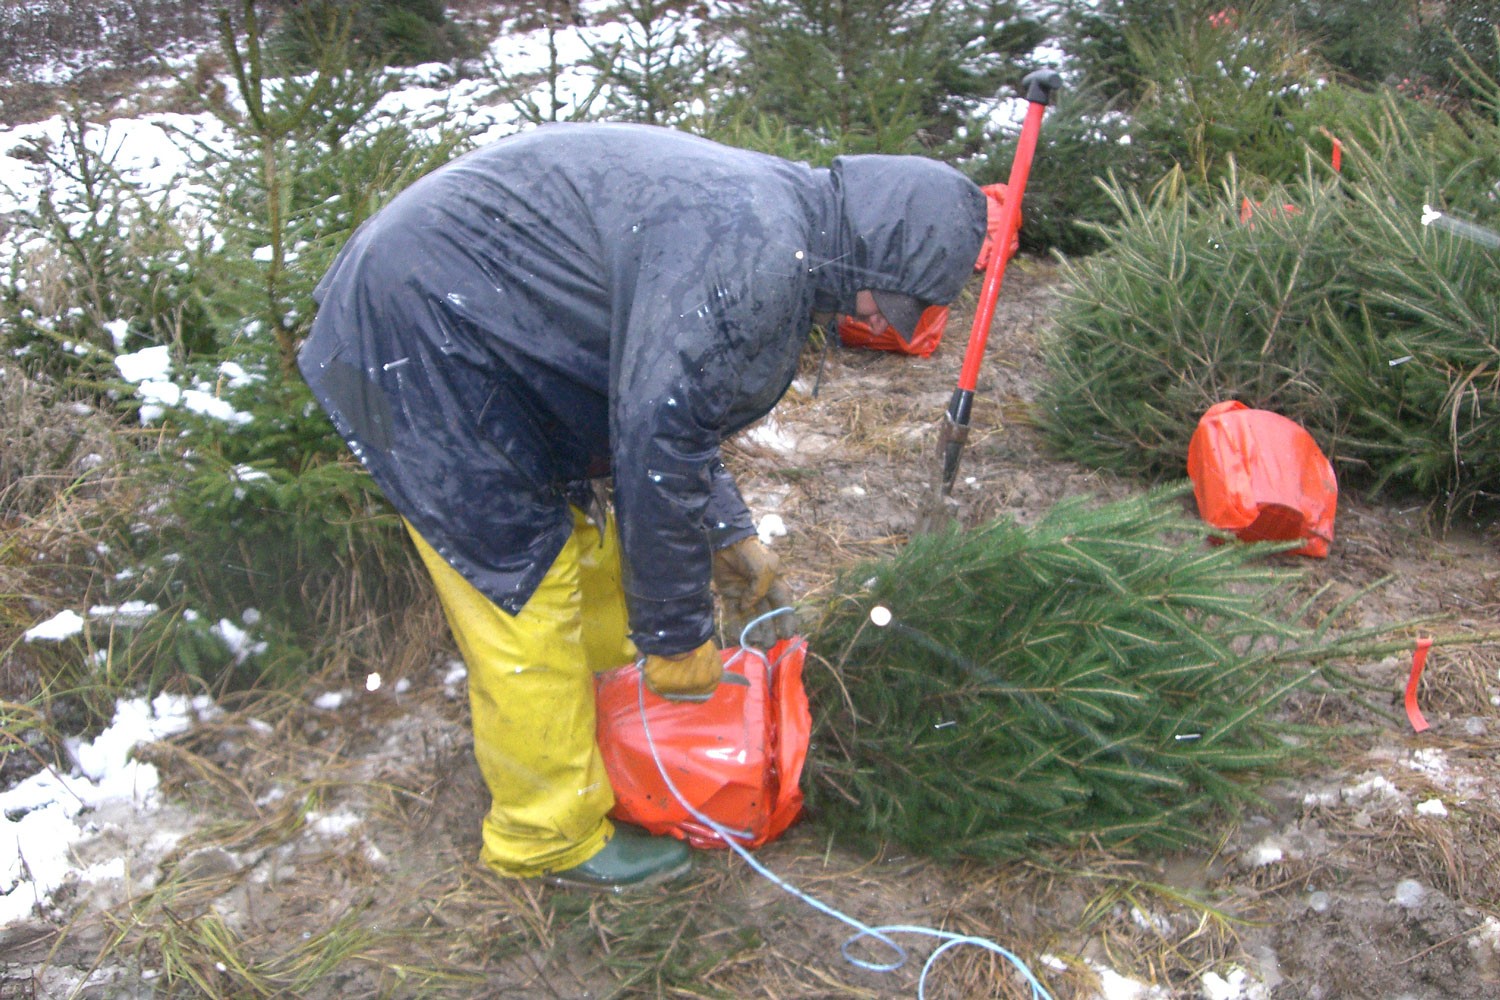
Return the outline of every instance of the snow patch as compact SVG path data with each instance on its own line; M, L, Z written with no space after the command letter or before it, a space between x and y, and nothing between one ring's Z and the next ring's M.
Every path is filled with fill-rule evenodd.
M1415 751L1408 763L1410 768L1439 781L1447 778L1449 774L1449 766L1444 752L1437 748L1423 748Z
M253 419L252 415L243 411L236 410L231 404L209 392L198 389L188 389L181 392L181 405L186 409L196 414L240 426L250 423Z
M159 606L153 603L136 600L117 605L94 605L88 611L88 618L102 620L116 626L137 626L159 611Z
M453 689L464 683L467 678L467 667L461 660L450 660L447 665L447 669L442 682L445 688Z
M1426 898L1428 890L1421 882L1410 879L1400 881L1395 887L1392 902L1403 909L1414 910L1421 907Z
M1098 1000L1169 1000L1171 994L1162 988L1154 985L1143 983L1122 975L1114 970L1094 963L1090 963L1100 982L1100 991L1096 996Z
M309 812L305 818L307 831L311 834L332 839L336 839L347 836L364 822L362 817L352 813L344 812L325 813Z
M782 454L796 454L798 443L796 437L782 426L773 416L769 416L746 432L747 439L753 443Z
M787 536L788 530L784 520L780 515L772 513L762 517L757 524L757 534L761 542L766 545L770 545L775 538Z
M1171 923L1167 918L1161 915L1147 912L1138 907L1132 907L1130 914L1132 922L1143 930L1165 937L1171 932Z
M1467 944L1472 949L1487 948L1495 952L1500 952L1500 921L1493 917L1486 917L1484 922L1476 933L1468 939Z
M1404 799L1403 795L1389 779L1379 774L1373 774L1356 784L1340 789L1326 789L1307 793L1303 799L1303 804L1310 807L1314 806L1333 807L1341 804L1360 805L1368 802L1373 799L1383 801Z
M129 331L129 322L122 319L114 319L105 323L104 328L110 336L117 352L123 350Z
M1445 751L1439 748L1424 748L1415 751L1407 761L1409 767L1426 777L1440 789L1450 791L1462 797L1467 797L1480 792L1482 780L1471 772L1465 770L1461 764L1455 766Z
M1269 994L1264 985L1258 982L1245 970L1239 967L1232 967L1225 977L1211 971L1206 973L1200 978L1203 1000L1266 1000Z
M210 630L226 647L234 658L234 664L241 664L250 657L264 653L268 647L268 642L254 640L247 631L228 619L220 619Z
M1285 848L1274 838L1267 838L1251 848L1246 857L1247 863L1253 867L1263 867L1280 862L1285 856Z
M312 704L315 708L325 711L333 711L341 707L350 696L350 692L344 691L321 693L312 700Z
M64 610L23 633L23 638L25 642L42 641L60 641L82 634L85 622L82 616L71 610Z
M153 765L134 759L134 748L186 731L194 720L218 714L210 699L163 694L148 702L144 698L118 700L113 723L92 741L72 741L68 746L76 765L66 776L55 770L42 771L0 794L0 926L28 917L36 906L46 904L54 893L74 879L97 880L115 877L112 862L81 867L73 856L72 845L98 830L90 815L110 804L148 813L158 805L159 774Z
M124 380L133 384L165 381L170 369L170 355L168 346L162 345L150 347L134 353L118 355L115 359L115 365Z

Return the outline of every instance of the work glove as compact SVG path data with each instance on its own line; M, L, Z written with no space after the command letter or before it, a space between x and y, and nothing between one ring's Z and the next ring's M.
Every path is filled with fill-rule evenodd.
M705 701L712 695L723 673L722 658L715 643L710 640L693 650L673 656L649 655L645 657L643 668L647 685L655 694L672 701Z
M714 552L713 580L720 597L727 625L736 639L749 621L777 609L791 606L793 599L790 589L781 579L779 557L755 537L748 537ZM786 613L771 619L757 628L758 637L773 636L777 639L790 638L795 632L794 615Z

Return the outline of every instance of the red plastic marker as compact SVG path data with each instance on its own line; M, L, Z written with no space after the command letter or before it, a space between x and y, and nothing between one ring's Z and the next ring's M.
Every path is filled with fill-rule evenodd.
M1415 732L1423 732L1429 728L1429 724L1425 719L1417 705L1417 693L1419 683L1432 642L1432 638L1425 637L1418 639L1414 653L1412 665L1405 692L1405 707L1408 718Z

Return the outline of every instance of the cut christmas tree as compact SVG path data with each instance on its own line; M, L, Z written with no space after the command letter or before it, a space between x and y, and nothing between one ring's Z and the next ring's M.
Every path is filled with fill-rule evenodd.
M932 857L999 858L1046 846L1087 843L1113 848L1175 849L1212 835L1201 821L1209 810L1254 799L1256 782L1311 744L1277 715L1287 693L1331 676L1321 664L1370 635L1331 640L1308 621L1312 601L1296 587L1297 573L1267 547L1224 543L1184 509L1181 487L1107 505L1064 501L1032 529L1007 520L980 529L919 536L891 560L859 566L844 578L811 642L832 669L808 671L815 714L809 800L815 815L834 829L870 844L891 842Z

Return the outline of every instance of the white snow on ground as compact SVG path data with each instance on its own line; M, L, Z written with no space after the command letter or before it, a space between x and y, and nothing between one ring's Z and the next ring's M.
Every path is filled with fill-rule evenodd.
M448 662L445 666L446 672L442 681L445 694L449 699L455 699L465 695L467 688L467 666L460 660L455 659Z
M23 639L28 642L41 641L60 641L81 634L85 625L85 619L76 612L69 609L61 611L45 621L39 623L23 633Z
M1254 980L1246 970L1233 966L1224 977L1212 971L1205 973L1201 978L1203 1000L1264 1000L1269 994L1265 987Z
M131 752L138 746L186 731L196 718L211 716L216 711L207 697L189 699L164 693L148 703L145 699L119 700L112 725L92 740L69 745L75 766L65 775L52 770L42 771L0 794L0 927L24 918L72 879L122 878L124 864L79 868L69 850L74 843L95 832L90 814L108 804L124 804L144 813L156 807L159 776L155 766L134 759Z
M755 444L781 454L796 454L798 447L797 439L791 431L780 424L773 415L767 417L745 432L745 439Z
M349 812L322 813L314 811L308 813L305 818L307 829L315 835L331 839L336 839L347 836L364 823L363 817Z
M789 530L783 518L778 514L770 513L762 517L757 524L757 534L762 544L771 545L775 538L786 536Z
M1420 815L1440 818L1445 817L1449 814L1447 808L1440 799L1434 798L1423 801L1416 806L1416 813Z
M335 692L323 692L313 698L312 705L316 708L323 711L334 711L342 707L351 695L349 691L337 691Z
M1256 867L1262 867L1280 862L1285 854L1284 847L1273 838L1268 838L1258 844L1249 852L1248 859L1249 863Z
M1100 981L1100 990L1097 1000L1168 1000L1170 994L1162 988L1144 983L1123 975L1107 967L1091 963Z
M123 178L169 198L180 206L198 193L179 184L199 146L210 148L226 146L231 138L223 123L210 114L153 113L137 119L117 118L89 132L85 143L90 150L105 155ZM474 131L480 144L532 126L519 103L494 103L495 86L503 79L451 80L452 69L443 63L401 69L402 86L381 98L375 113L433 129L442 125ZM44 142L54 149L66 149L67 121L62 115L0 130L0 213L35 208L45 177L40 165L27 155L28 141ZM600 23L557 33L558 63L567 68L557 83L558 117L563 119L579 108L594 88L594 75L578 64L588 58L591 48L606 49L624 33L624 27L595 16L606 9L598 0L581 3L586 20ZM487 50L483 63L507 79L531 78L548 70L551 58L544 29L498 37ZM551 110L551 95L541 85L525 97L544 111ZM228 94L235 94L233 81L225 79Z

